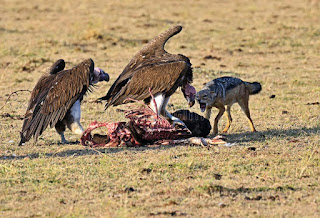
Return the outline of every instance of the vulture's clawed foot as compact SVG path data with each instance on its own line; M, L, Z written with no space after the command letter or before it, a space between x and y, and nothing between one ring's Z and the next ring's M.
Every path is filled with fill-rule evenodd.
M60 144L63 145L75 145L80 143L80 141L76 140L77 141L73 141L63 140L65 141L61 141Z
M61 140L61 142L60 143L64 145L66 144L70 144L70 142L66 140Z
M176 130L177 129L187 129L187 132L188 130L191 134L191 132L188 128L184 122L178 119L176 120L172 120L172 126L174 126Z
M64 144L69 144L70 142L66 140L63 133L60 133L61 138L61 142L59 143Z

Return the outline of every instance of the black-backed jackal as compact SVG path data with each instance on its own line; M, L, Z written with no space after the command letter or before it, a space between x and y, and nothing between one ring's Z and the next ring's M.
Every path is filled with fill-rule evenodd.
M250 127L253 132L256 131L251 118L249 109L248 105L249 99L249 95L258 94L261 90L261 84L257 82L249 83L251 82L245 82L238 78L228 77L222 77L213 80L207 83L203 89L196 93L196 99L200 106L201 111L205 112L204 117L210 120L211 110L213 106L219 109L219 112L214 121L213 133L216 134L218 133L218 124L219 120L226 110L227 124L225 128L224 127L223 133L227 132L231 124L232 120L230 112L230 109L233 104L237 102L243 110L249 121Z

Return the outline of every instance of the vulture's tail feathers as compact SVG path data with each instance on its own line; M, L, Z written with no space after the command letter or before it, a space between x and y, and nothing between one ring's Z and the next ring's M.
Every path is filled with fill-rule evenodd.
M26 142L26 140L24 136L23 132L20 132L20 137L21 139L19 143L19 146L24 145L22 144Z

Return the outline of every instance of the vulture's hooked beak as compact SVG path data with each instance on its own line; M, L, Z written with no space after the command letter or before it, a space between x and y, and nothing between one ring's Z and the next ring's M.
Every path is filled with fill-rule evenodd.
M192 107L195 103L195 96L193 95L194 96L189 96L187 99L187 100L189 107Z
M195 103L195 101L196 89L192 86L188 84L186 85L182 88L182 91L188 103L189 107L192 107Z
M108 82L110 78L109 79L109 75L102 70L101 71L99 81L104 81Z
M95 68L94 70L94 74L98 77L98 81L104 81L108 82L109 80L110 79L108 74L103 71L103 70L99 68Z

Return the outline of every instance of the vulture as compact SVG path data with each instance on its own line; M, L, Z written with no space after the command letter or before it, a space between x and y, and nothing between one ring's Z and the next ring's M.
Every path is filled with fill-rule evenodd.
M170 96L180 87L190 107L195 103L195 95L196 91L194 87L190 85L193 79L193 74L191 64L189 58L181 54L171 54L164 50L165 43L173 36L177 34L182 30L182 26L175 26L162 33L147 44L134 56L113 84L106 95L98 100L102 101L106 101L106 109L111 106L115 106L127 103L136 100L143 100L155 113L163 115L165 117L175 125L177 124L185 126L185 124L179 119L171 115L166 109ZM155 104L153 103L152 96L154 96Z
M83 129L80 123L80 118L81 114L80 105L84 95L88 92L92 92L92 86L100 81L109 81L109 75L99 68L94 68L94 63L92 59L85 60L76 66L68 70L64 70L65 66L65 60L59 59L49 68L48 72L41 76L31 93L31 97L28 104L27 110L25 114L22 129L20 133L21 140L19 145L22 145L33 137L36 143L38 138L45 130L48 126L55 127L56 131L60 134L62 143L67 143L64 134L67 126L73 133L82 134Z

